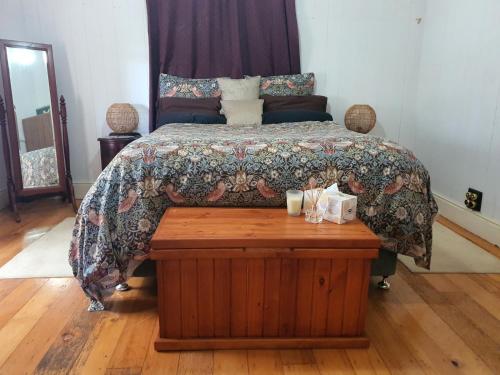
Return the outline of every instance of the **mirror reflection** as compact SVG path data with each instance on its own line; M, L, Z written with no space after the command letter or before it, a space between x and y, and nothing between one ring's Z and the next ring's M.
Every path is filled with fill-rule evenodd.
M18 136L23 185L24 188L34 188L58 185L59 181L54 137L50 90L49 85L47 63L47 52L40 50L16 47L6 47L10 78L15 114L16 125Z

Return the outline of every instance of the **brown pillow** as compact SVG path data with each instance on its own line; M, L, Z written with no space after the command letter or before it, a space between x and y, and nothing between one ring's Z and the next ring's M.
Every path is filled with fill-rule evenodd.
M311 111L326 112L327 97L318 95L300 96L280 96L262 95L261 98L264 99L264 112L268 112L298 110L306 110Z
M173 112L180 113L184 112L189 113L218 116L221 108L220 97L208 98L199 98L195 99L191 98L171 97L159 98L159 104L158 113L169 113Z

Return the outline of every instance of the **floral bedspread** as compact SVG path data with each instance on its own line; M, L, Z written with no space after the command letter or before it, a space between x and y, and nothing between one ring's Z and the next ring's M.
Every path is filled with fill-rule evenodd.
M23 153L20 155L22 175L23 185L24 188L44 187L49 186L58 185L59 182L57 166L56 149L52 146Z
M173 205L198 206L286 206L285 190L305 187L312 180L322 187L338 182L340 191L358 196L358 215L382 240L385 249L414 257L417 264L424 267L430 267L432 239L432 221L438 209L431 192L428 172L411 151L385 139L351 132L331 122L302 122L304 123L249 126L174 124L165 126L125 147L102 173L83 200L77 216L69 256L74 275L81 281L82 288L91 299L91 309L102 309L104 292L125 281L131 272L148 254L150 240L166 208Z

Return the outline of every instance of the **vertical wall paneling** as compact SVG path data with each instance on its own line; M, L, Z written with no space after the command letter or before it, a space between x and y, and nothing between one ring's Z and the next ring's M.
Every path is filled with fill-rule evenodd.
M500 222L500 191L498 187L500 183L500 142L499 138L500 114L499 110L500 78L500 34L499 22L500 2L493 0L485 0L477 2L465 1L438 0L427 1L421 48L415 106L416 120L414 126L416 154L428 168L432 178L433 190L449 200L463 207L464 194L469 186L483 191L482 216Z
M68 126L72 172L77 192L81 183L85 190L96 178L100 172L100 161L98 143L95 139L110 132L105 122L105 114L109 105L116 102L130 102L138 109L140 120L139 132L146 133L148 128L147 108L148 104L148 52L147 23L145 1L127 0L111 0L107 1L95 0L4 0L1 5L0 18L0 38L53 44L58 92L66 97L69 121ZM4 185L5 173L2 165L0 171L0 197Z
M390 138L413 150L429 170L435 192L462 207L465 193L469 186L484 192L482 216L500 223L500 174L497 169L500 158L500 115L499 106L500 80L500 49L492 47L500 45L500 30L498 26L500 3L494 0L475 2L464 0L384 0L373 2L358 0L321 0L317 1L297 0L297 11L300 34L302 71L315 71L318 79L317 93L329 96L330 108L335 120L342 124L345 111L352 103L369 103L376 109L378 121L373 133Z
M484 192L482 216L500 222L500 174L497 169L500 158L500 48L500 30L498 26L499 2L495 0L472 1L462 0L348 0L296 0L300 37L302 70L315 72L317 79L317 93L328 96L330 109L336 121L342 124L346 108L355 103L369 103L376 109L378 120L374 133L397 141L413 150L430 171L434 191L463 207L463 196L469 185ZM0 15L0 34L2 38L53 44L59 93L65 95L68 103L71 162L76 189L81 195L100 173L97 137L106 134L105 113L108 106L115 102L132 102L140 113L140 132L147 132L148 80L148 46L145 2L133 0L42 0L3 0ZM0 164L0 206L5 200L5 167Z
M346 109L353 104L360 103L370 104L376 109L379 121L373 133L398 141L400 136L404 109L408 99L405 93L407 88L413 86L416 68L415 59L415 49L420 33L421 25L416 25L415 19L420 13L424 0L388 0L372 2L360 0L347 1L341 0L329 0L319 1L297 0L297 8L301 46L301 57L302 71L315 71L318 79L317 93L329 96L330 108L335 120L342 124Z

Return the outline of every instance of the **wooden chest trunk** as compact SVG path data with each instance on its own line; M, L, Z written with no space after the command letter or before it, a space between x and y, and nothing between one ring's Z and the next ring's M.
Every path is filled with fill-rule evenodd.
M360 220L340 226L332 223L310 224L305 222L303 217L289 217L283 209L191 208L170 208L165 214L152 240L152 259L157 260L159 336L155 343L156 350L180 350L250 348L367 347L370 342L364 335L364 328L371 260L378 256L379 240Z

